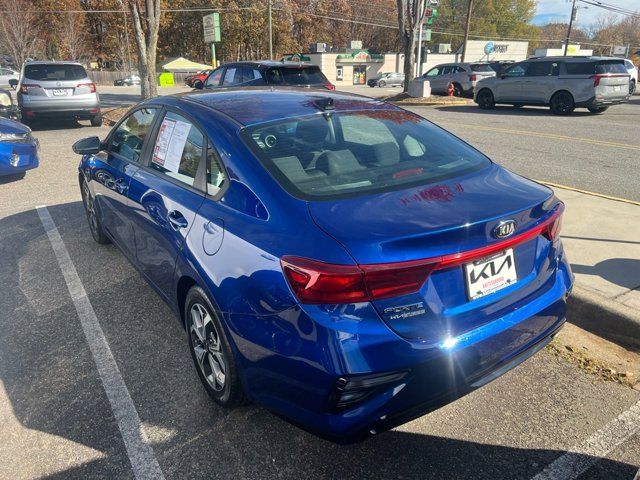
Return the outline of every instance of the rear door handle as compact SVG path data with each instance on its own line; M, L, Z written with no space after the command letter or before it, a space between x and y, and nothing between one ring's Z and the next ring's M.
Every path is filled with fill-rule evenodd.
M182 213L176 210L174 210L168 213L168 220L172 228L176 231L182 228L186 228L188 225L186 218L182 214Z

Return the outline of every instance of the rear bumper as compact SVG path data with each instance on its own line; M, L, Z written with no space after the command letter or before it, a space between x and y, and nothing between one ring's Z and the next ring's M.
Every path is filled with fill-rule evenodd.
M627 103L630 97L604 98L599 98L594 96L589 99L585 101L576 103L576 107L583 108L595 107L608 106L620 104Z
M80 98L56 98L42 97L34 99L26 96L19 96L19 104L23 118L44 117L84 117L89 118L100 113L100 106L98 94Z
M254 400L305 429L328 439L341 443L357 441L425 414L455 400L499 377L543 348L564 323L566 314L566 301L573 279L567 260L562 254L549 289L505 315L455 337L416 341L401 338L382 322L370 304L356 304L345 307L313 306L295 307L273 316L256 318L230 316L229 321L242 364L245 389ZM340 409L335 406L336 390L342 383L340 379L352 380L371 375L391 374L400 372L407 373L402 378L378 387L359 403ZM256 331L273 326L274 333L263 331L264 344L256 345Z

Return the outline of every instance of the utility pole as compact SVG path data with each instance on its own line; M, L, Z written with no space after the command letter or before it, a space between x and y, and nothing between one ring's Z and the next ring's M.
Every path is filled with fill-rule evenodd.
M573 0L572 5L572 11L565 41L564 48L564 56L567 56L568 49L570 38L573 23L576 17L577 11L576 4L576 0Z
M269 45L269 56L270 60L273 60L273 46L272 23L272 0L268 0L268 23Z
M418 29L419 27L418 40L417 53L415 74L418 76L421 74L421 64L422 58L421 54L422 50L422 36L424 13L425 9L424 0L420 0L418 3L418 10L416 13L417 23Z
M464 62L465 60L466 51L468 40L471 22L471 17L473 5L473 0L468 0L468 7L466 21L465 31L463 44L463 48L461 57L460 62Z

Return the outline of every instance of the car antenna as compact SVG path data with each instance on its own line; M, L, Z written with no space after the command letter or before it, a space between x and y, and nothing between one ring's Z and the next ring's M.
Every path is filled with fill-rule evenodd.
M325 117L331 115L335 109L334 102L332 97L328 97L324 98L321 98L314 101L314 105L324 113Z

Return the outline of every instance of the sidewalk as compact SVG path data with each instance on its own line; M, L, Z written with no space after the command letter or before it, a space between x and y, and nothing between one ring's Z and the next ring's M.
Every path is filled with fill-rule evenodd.
M571 310L568 320L597 334L602 334L635 346L640 346L640 206L560 188L554 188L556 195L567 204L561 233L567 254L576 278Z

